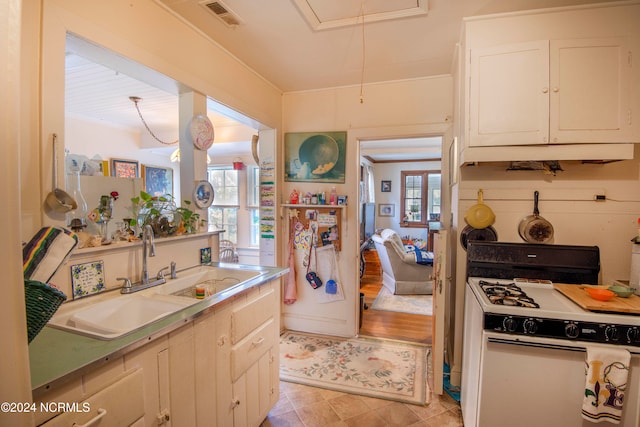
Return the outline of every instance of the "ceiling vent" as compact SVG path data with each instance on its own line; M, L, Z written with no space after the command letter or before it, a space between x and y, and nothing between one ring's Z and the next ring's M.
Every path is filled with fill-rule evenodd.
M243 21L221 1L213 1L208 0L199 3L204 7L211 13L215 16L221 20L229 27L235 27L243 23Z

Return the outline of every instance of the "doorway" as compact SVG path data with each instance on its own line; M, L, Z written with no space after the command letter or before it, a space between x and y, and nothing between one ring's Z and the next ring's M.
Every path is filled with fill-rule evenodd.
M380 301L394 298L407 301L415 299L409 306L419 306L427 297L432 304L431 296L396 296L382 290L382 269L378 255L369 238L372 233L387 228L394 230L402 237L404 242L426 250L433 250L433 244L430 240L430 230L440 226L440 173L442 169L442 136L426 136L405 138L359 140L360 164L360 197L359 210L362 272L360 280L360 292L364 302L359 335L415 342L428 345L432 343L433 316L415 312L394 311L397 308L385 309L384 305L374 303L379 297ZM415 176L419 172L431 178L419 182L423 189L415 192L412 197L421 196L416 200L405 199L404 194L411 195L411 190L407 189L406 176ZM435 185L432 176L436 176Z

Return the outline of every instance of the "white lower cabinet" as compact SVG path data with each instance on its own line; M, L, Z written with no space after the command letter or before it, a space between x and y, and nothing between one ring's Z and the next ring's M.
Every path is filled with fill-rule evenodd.
M42 425L52 427L85 426L116 427L140 425L145 410L143 388L143 373L140 368L127 373L120 379L79 403L73 409L61 414Z
M198 390L215 389L214 399L217 411L215 425L220 427L235 426L259 426L279 398L278 378L279 374L279 282L275 281L253 289L233 301L219 307L211 316L196 323L196 344L201 347L210 347L206 340L213 341L215 348L215 372L206 371L214 386L210 386L205 378L198 375ZM201 411L198 407L199 421Z
M66 412L48 420L43 418L35 422L48 427L78 425L97 426L170 427L199 426L208 427L259 426L279 398L279 294L280 286L277 280L257 287L221 303L195 320L122 356L95 370L84 374L37 398L35 402L79 402L79 408L87 401L91 410L87 412Z

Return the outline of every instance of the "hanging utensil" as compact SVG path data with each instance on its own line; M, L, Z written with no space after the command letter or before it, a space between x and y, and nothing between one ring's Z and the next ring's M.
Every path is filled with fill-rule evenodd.
M497 241L498 239L497 233L493 226L491 226L481 229L477 229L471 226L472 225L467 225L463 230L460 235L460 240L463 247L466 251L469 240L470 241Z
M519 224L518 231L521 238L528 243L548 243L553 240L554 232L552 224L544 218L540 216L538 207L539 197L539 191L534 191L534 205L533 214L522 218Z
M53 141L53 187L51 192L46 197L45 201L48 207L55 212L64 213L68 212L77 208L77 203L67 192L59 188L57 184L57 134L54 133L52 137Z
M474 228L479 229L483 229L492 225L495 221L495 215L491 208L483 203L483 193L482 189L478 189L478 203L469 208L465 216L465 221Z

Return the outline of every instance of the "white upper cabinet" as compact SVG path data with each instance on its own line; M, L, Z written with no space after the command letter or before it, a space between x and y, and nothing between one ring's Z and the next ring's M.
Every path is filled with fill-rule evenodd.
M631 55L625 37L599 39L550 41L550 143L630 142L632 136L631 75Z
M469 114L468 135L470 147L566 144L632 142L631 103L631 54L624 37L612 38L532 41L470 50L469 79Z
M548 139L549 123L548 89L549 83L549 66L548 41L538 41L480 49L471 50L470 79L469 128L470 146L528 145L533 144L546 144Z

